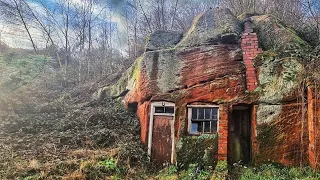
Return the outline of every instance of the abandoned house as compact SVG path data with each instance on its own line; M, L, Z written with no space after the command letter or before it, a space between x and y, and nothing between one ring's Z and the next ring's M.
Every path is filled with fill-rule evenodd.
M293 49L305 49L309 47L308 43L297 35L295 31L285 26L274 17L270 15L263 15L235 17L228 8L213 8L196 17L188 32L184 33L172 31L158 31L150 35L147 41L145 51L123 75L116 83L102 89L115 97L122 97L126 106L136 109L141 125L141 141L148 146L148 153L154 162L160 164L176 163L182 166L190 162L200 162L205 164L219 160L226 160L230 163L240 162L257 164L265 162L277 162L286 165L310 165L314 167L318 165L317 158L320 154L316 142L319 138L315 132L319 131L315 124L320 111L317 107L317 98L313 84L307 82L303 83L300 76L305 71L303 63L291 53Z

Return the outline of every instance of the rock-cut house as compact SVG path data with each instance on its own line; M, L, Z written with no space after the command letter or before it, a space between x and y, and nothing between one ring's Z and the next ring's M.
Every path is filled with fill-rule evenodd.
M113 97L122 97L126 106L136 110L141 124L141 141L148 146L148 153L152 161L160 165L174 163L182 166L189 162L205 164L219 160L226 160L230 163L240 162L249 163L277 162L287 165L310 164L314 167L317 163L316 138L314 134L317 130L314 126L316 114L320 112L314 108L318 102L315 98L313 86L306 84L304 88L305 101L301 101L299 74L304 71L304 66L298 59L285 53L291 51L291 44L296 44L295 49L305 48L309 45L291 29L283 25L274 17L270 15L235 17L228 8L213 8L196 17L188 32L184 33L169 31L158 31L150 35L144 52L114 85L104 88Z

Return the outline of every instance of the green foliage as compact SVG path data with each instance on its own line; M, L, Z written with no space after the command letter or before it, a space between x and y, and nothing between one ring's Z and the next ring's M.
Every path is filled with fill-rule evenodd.
M81 165L80 169L83 174L88 179L103 179L106 177L111 177L111 179L123 179L122 177L126 175L127 169L127 168L119 164L117 164L117 162L114 158L110 158L106 160L102 160L98 162L94 161L86 161L81 163Z
M116 160L114 158L110 158L110 159L104 161L100 161L99 164L100 165L106 168L111 170L115 170L117 166Z
M85 165L83 165L82 173L85 175L86 179L102 179L115 173L112 172L114 171L110 171L106 168L105 167L98 164L93 163L89 162L85 163Z
M168 167L168 173L169 175L173 175L173 174L177 173L177 167L173 165L172 165Z
M184 178L187 179L188 177L191 178L195 177L195 173L197 165L198 164L190 164L188 167L187 171L185 172L188 172L182 175L185 175L181 177L184 179Z
M228 164L226 160L222 161L218 161L218 162L215 168L215 171L222 172L228 170Z
M194 163L206 166L214 166L216 160L217 159L213 158L217 153L217 135L202 135L200 136L188 136L180 138L180 139L177 146L177 164L180 169L184 169L188 168L190 164L194 164Z
M212 178L214 179L221 180L226 179L226 178L228 175L228 165L227 161L218 161L218 162L213 173L213 174Z
M212 173L211 171L206 169L202 169L197 172L197 167L199 167L199 165L197 164L190 164L187 170L185 170L181 171L179 175L179 179L187 180L202 179L202 180L206 179L210 179Z
M200 170L199 174L197 175L197 179L210 179L211 175L211 172L204 170Z
M171 165L161 170L156 176L157 179L162 179L166 180L177 179L177 175L178 171L177 167L175 165Z
M173 165L170 166L160 171L159 175L156 176L157 179L161 179L170 180L174 179L191 180L196 180L194 179L201 180L205 180L210 179L212 172L213 171L209 168L204 167L199 165L200 164L190 164L187 169L186 169L179 171L177 167Z
M37 175L28 176L22 179L25 180L37 180L41 179L40 176L40 174L35 174Z
M307 167L300 168L296 167L287 167L277 164L262 164L261 166L257 167L247 167L239 165L237 165L233 167L231 175L232 179L249 180L279 180L304 179L318 179L319 175L315 174L313 170L311 168ZM234 175L238 173L237 177Z

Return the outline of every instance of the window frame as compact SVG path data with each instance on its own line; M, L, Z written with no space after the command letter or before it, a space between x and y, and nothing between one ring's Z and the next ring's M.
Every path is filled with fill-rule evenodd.
M168 104L170 105L166 105L155 103L153 107L152 112L154 115L160 115L169 116L173 116L175 113L175 106L171 104L172 105ZM162 108L165 110L162 112L156 112L156 108ZM168 112L166 111L168 107L169 108L171 109L172 107L173 112L171 113L172 112Z
M188 122L188 128L187 130L189 135L194 135L211 134L218 134L219 130L219 105L211 105L205 104L207 105L187 105L187 112L188 118L187 116ZM191 132L192 118L192 108L217 108L217 130L216 132L212 132L208 133L209 132L205 133L203 129L203 132L199 133L193 133ZM206 119L205 119L202 121L199 120L199 122L206 122L206 121ZM205 111L204 113L204 119L205 117ZM210 121L211 120L207 120L209 123Z

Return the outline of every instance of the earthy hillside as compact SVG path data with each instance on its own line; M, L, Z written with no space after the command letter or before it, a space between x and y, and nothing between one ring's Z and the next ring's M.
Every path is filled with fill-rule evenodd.
M109 98L94 100L92 96L98 87L99 82L86 83L75 87L64 88L57 82L54 71L44 64L45 60L51 58L44 56L18 52L11 50L1 54L1 66L4 70L1 80L0 112L0 158L0 179L7 179L58 179L63 178L70 179L97 178L112 177L117 170L124 177L138 174L134 171L144 171L144 167L147 165L145 151L139 140L139 123L135 114L126 110L120 102ZM112 166L117 166L110 170L108 162ZM113 80L104 79L104 83Z

